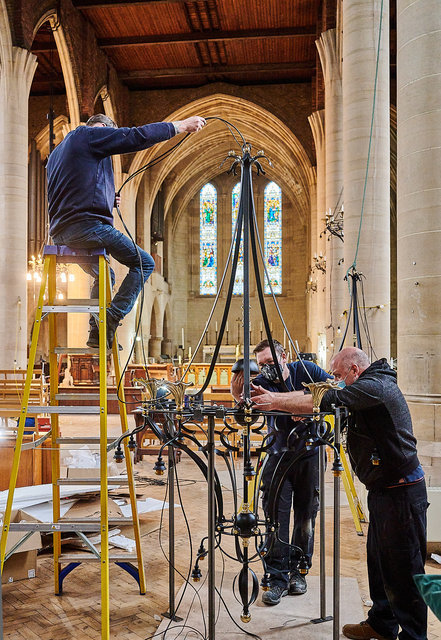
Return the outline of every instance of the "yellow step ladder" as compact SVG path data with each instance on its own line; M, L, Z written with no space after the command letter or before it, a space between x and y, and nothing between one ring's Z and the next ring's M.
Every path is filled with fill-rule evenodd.
M111 298L110 270L104 249L83 250L48 244L44 250L44 263L30 350L27 372L18 427L16 444L11 474L0 547L2 572L5 561L18 546L6 553L7 536L10 530L19 530L25 533L20 544L36 531L53 532L54 589L56 595L61 595L64 578L77 566L83 562L90 560L100 564L101 574L101 640L110 640L109 607L109 562L114 562L132 575L138 583L141 596L146 592L139 523L132 463L126 436L122 441L128 479L108 478L107 453L119 438L108 438L107 431L107 359L106 336L106 310ZM49 412L51 420L51 445L53 511L53 523L11 523L11 514L22 448L26 416ZM82 444L87 442L99 444L100 458L100 518L93 522L92 518L76 520L60 517L60 486L67 484L99 484L97 479L60 478L60 444ZM59 398L74 400L66 394L58 395L58 354L93 353L99 352L99 358L99 406L59 406ZM99 301L85 300L60 301L56 299L56 264L99 263ZM136 554L109 554L108 485L128 483L132 516L128 518L111 518L110 524L133 524ZM64 313L85 313L94 315L99 325L99 349L71 349L57 346L57 317ZM41 323L47 315L49 324L50 406L29 405L31 384ZM61 438L59 430L59 416L63 414L99 414L99 438ZM61 533L66 531L75 532L86 544L91 553L61 554ZM118 394L119 408L122 434L128 433L127 413L124 398L124 384L120 385ZM115 336L112 350L113 362L117 381L121 376L118 342ZM101 537L101 551L97 550L88 540L85 533L98 530ZM45 437L35 443L41 444ZM45 300L47 284L47 303Z

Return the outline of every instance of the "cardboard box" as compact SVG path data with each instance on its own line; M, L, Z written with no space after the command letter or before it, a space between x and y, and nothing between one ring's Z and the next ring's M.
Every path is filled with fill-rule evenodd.
M17 581L36 577L37 567L37 549L21 552L15 553L5 562L2 575L2 584L10 583Z
M3 567L2 580L2 584L35 577L37 569L37 550L41 548L41 536L40 532L36 531L7 559ZM25 532L19 531L10 531L8 535L6 550L6 555L13 547L25 534ZM32 521L37 521L27 514L20 510L13 510L11 514L11 522Z

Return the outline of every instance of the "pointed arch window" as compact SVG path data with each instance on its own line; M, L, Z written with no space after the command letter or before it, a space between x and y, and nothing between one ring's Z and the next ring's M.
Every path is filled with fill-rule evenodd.
M264 254L265 262L274 294L282 294L282 193L281 189L275 182L271 182L266 187L264 193ZM269 284L265 281L265 294L271 294Z
M233 295L243 295L243 239L241 239L235 280L233 291ZM232 208L232 234L234 235L238 213L240 193L240 183L237 183L232 191L232 198L231 202Z
M215 295L217 291L217 193L216 189L211 183L207 183L200 191L200 295Z

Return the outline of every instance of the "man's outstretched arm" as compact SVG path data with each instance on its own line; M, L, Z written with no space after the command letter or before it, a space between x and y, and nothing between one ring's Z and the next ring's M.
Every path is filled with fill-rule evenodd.
M306 394L302 391L282 392L271 392L259 386L252 385L252 399L257 408L268 411L277 410L295 414L312 413L313 406L312 399L312 395Z

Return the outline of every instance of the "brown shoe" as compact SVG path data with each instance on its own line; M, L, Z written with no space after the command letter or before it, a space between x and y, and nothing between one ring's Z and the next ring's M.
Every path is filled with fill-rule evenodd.
M342 631L344 636L353 640L392 640L389 638L387 638L381 635L373 629L367 621L363 621L358 624L347 624L343 626Z

